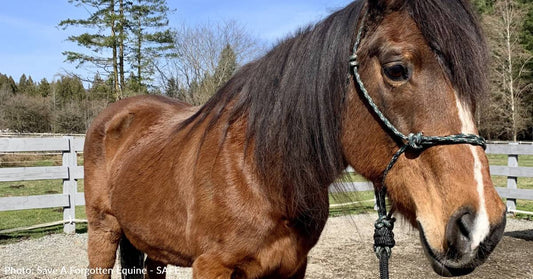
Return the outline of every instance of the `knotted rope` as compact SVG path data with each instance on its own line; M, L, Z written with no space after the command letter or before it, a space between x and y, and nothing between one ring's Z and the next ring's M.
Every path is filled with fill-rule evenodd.
M357 54L365 24L367 14L365 13L361 22L354 46L353 53L350 57L350 66L357 85L361 94L373 112L382 123L391 137L395 138L404 143L393 156L383 173L380 190L376 190L376 201L378 208L378 218L375 224L374 241L374 250L380 262L380 277L383 279L389 279L388 262L391 255L391 250L395 244L393 231L395 219L392 216L392 212L387 213L386 201L387 189L385 181L388 174L402 154L407 151L416 152L421 152L430 147L438 145L463 144L468 144L480 146L486 149L486 144L485 139L477 135L471 134L460 134L445 136L425 136L420 132L406 135L401 132L387 119L374 102L363 83L358 72L359 64Z

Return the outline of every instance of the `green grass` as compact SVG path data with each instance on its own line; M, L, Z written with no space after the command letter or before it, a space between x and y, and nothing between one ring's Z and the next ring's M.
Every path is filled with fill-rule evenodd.
M62 220L63 218L62 208L50 208L46 209L38 209L14 211L8 211L0 212L0 230L32 226L32 225L48 223ZM63 225L57 225L51 227L35 229L24 231L2 234L0 234L0 245L21 241L21 240L32 239L52 234L63 233ZM85 206L76 206L76 219L86 219L85 210ZM87 231L87 224L82 223L80 224L76 224L76 233L82 233Z
M489 164L492 165L502 165L506 166L507 164L508 159L507 155L497 154L487 154L487 156L489 160ZM518 165L524 167L533 167L533 155L520 155L518 161Z
M374 195L373 191L366 191L364 192L356 192L338 193L334 193L330 194L330 203L332 206L330 209L330 217L338 216L350 214L358 214L374 212ZM339 204L345 204L345 205L338 207L334 205Z
M0 212L0 230L32 226L32 225L48 223L63 220L63 214L62 208L50 208L46 209L38 209ZM63 193L62 180L40 180L34 181L0 182L0 197L26 196L37 195L58 194ZM0 168L5 167L29 167L52 166L58 166L62 164L61 155L10 154L6 155L0 155ZM26 239L36 238L51 234L60 233L63 231L63 225L49 227L5 234L0 234L0 244L11 243ZM85 210L85 206L78 206L76 209L76 219L86 219ZM86 224L77 224L76 227L77 232L84 232L88 229ZM78 182L78 192L83 192L83 179ZM83 164L82 158L78 155L78 165Z
M0 197L20 196L39 195L54 194L58 194L62 193L62 180L39 180L37 181L28 181L6 182L0 182Z
M506 166L508 158L507 155L493 154L488 154L489 162L492 165L501 165ZM518 189L533 189L533 177L518 177L517 179ZM525 211L533 212L533 201L525 200L517 200L516 203L517 209ZM518 157L518 165L522 167L533 167L533 156L529 155L522 155ZM503 176L492 176L493 183L497 187L506 187L507 183L507 177ZM530 215L516 213L515 216L516 218L525 219L530 219L533 217Z

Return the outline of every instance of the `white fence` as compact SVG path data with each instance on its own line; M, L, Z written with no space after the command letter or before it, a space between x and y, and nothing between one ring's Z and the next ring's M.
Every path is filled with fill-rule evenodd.
M0 198L0 211L34 209L63 207L63 214L64 232L69 233L75 232L75 205L85 205L84 194L77 192L77 179L83 179L83 166L77 166L77 153L83 151L84 138L65 137L61 138L0 138L0 153L15 152L62 152L62 166L40 167L0 168L0 182L59 179L63 179L63 194L58 194Z
M527 189L517 189L517 179L520 177L533 177L533 167L519 167L518 162L520 155L533 155L533 144L488 144L486 152L489 154L504 154L508 156L507 166L490 166L491 175L503 176L507 176L507 183L506 187L501 187L504 185L496 185L496 188L500 196L507 199L507 208L509 212L519 212L516 207L516 199L533 200L533 190Z
M0 211L4 211L63 207L63 221L58 223L64 223L64 232L69 233L75 232L75 223L79 221L75 217L75 206L85 205L84 194L77 192L77 181L83 178L83 167L77 165L77 153L83 151L84 137L77 137L68 136L60 138L0 138L0 153L37 152L62 152L62 166L44 167L0 168L0 182L57 179L63 179L63 193L61 194L14 197L6 197L0 198ZM517 189L517 177L533 177L533 167L518 167L518 159L520 155L533 155L533 144L489 144L486 150L488 154L504 154L508 156L508 166L490 166L491 175L507 176L507 186L496 185L500 196L507 199L507 207L510 212L516 212L516 199L533 200L533 190ZM374 188L370 182L356 182L344 184L339 188L349 191L370 191ZM337 187L330 187L332 191L336 191Z

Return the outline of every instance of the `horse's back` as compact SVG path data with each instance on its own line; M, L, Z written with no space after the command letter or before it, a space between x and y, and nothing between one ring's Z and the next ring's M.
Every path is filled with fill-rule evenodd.
M97 159L106 158L107 160L112 159L116 152L125 144L130 141L134 141L143 136L145 131L154 126L167 126L172 129L170 123L176 123L191 115L194 108L187 104L173 99L161 96L138 96L124 99L110 105L95 118L87 133L85 148L86 159Z

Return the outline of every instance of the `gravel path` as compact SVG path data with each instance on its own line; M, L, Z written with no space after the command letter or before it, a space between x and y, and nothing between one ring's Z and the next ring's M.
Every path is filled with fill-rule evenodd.
M306 278L313 279L340 278L378 278L378 262L371 250L372 245L373 223L376 215L357 215L331 218L328 223L317 246L311 252L308 270ZM86 233L77 235L53 235L38 239L0 246L0 278L85 278L84 274L87 263ZM533 222L509 219L504 238L486 264L480 267L470 275L463 278L515 278L533 279ZM442 278L433 273L424 255L418 237L418 232L399 222L395 231L397 245L393 250L391 262L391 278L421 279ZM190 269L171 267L169 278L191 279Z

